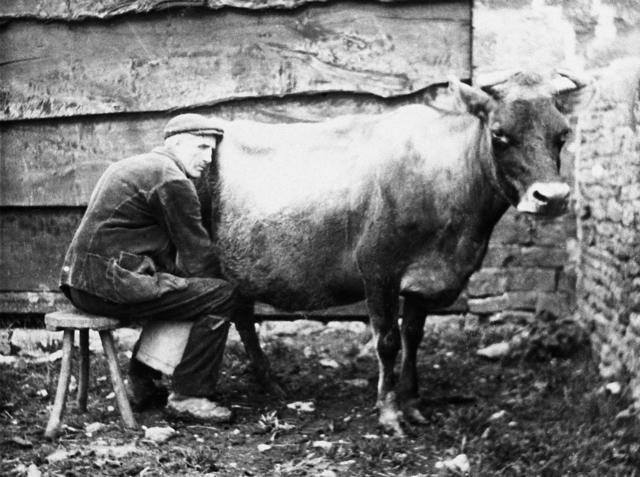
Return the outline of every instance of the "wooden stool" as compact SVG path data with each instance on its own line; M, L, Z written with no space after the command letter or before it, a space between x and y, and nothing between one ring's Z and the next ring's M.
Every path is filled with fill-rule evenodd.
M46 328L55 331L63 330L63 354L55 399L45 433L46 437L51 438L55 437L61 424L65 407L71 372L71 364L73 352L74 331L79 330L80 347L79 374L77 394L77 405L82 412L86 411L89 376L89 330L94 330L99 332L111 376L111 380L122 419L126 427L134 429L137 427L126 393L123 380L118 366L112 331L123 326L120 320L112 318L87 314L75 309L70 310L58 311L46 314L45 319Z

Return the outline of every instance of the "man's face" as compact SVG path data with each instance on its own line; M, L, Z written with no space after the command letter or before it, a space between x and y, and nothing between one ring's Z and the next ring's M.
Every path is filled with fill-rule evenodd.
M174 153L185 167L186 173L190 178L199 178L204 168L212 161L213 153L216 147L216 139L212 136L200 136L189 134L181 134L179 140L173 149Z

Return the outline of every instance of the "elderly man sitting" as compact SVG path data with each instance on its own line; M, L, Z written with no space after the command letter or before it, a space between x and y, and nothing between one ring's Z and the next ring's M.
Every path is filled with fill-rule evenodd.
M212 160L223 133L217 122L197 114L183 114L171 119L164 130L165 144L150 152L118 161L109 166L96 185L83 218L66 254L61 275L61 289L76 307L89 313L140 320L183 320L193 323L180 361L173 372L171 395L155 383L162 374L135 359L140 342L136 344L129 368L129 393L132 404L138 411L164 400L168 412L200 420L222 422L231 419L231 410L216 403L213 399L235 301L234 288L227 282L213 277L218 273L213 244L202 223L200 204L192 179L198 178Z

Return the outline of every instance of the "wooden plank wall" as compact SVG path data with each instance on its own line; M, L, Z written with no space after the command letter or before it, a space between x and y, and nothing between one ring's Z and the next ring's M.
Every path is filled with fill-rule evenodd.
M250 118L268 122L313 121L348 113L380 111L435 94L450 72L464 79L471 76L471 0L411 2L407 1L215 0L162 1L158 0L15 0L0 3L0 313L43 312L55 305L58 270L63 256L97 178L111 162L149 149L160 142L162 126L176 112L192 111L228 118Z

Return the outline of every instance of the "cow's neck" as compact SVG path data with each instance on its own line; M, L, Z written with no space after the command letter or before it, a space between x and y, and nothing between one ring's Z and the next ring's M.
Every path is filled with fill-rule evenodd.
M475 231L479 236L487 235L487 239L496 224L509 206L504 193L500 186L491 149L490 138L485 126L476 118L465 115L453 120L462 124L461 130L454 136L462 151L455 167L458 177L454 196L457 202L457 208L465 214L465 228L470 231Z
M474 126L474 137L473 144L477 144L478 149L466 158L466 169L470 182L475 183L474 192L466 199L477 206L481 223L477 224L478 228L486 231L489 235L509 206L505 193L500 184L496 169L489 135L484 124L477 122Z
M490 143L490 137L478 119L467 116L457 119L466 125L466 131L455 135L463 151L455 166L458 177L454 184L444 186L454 189L438 198L437 202L442 203L449 213L441 218L439 228L449 229L444 232L436 248L443 251L444 256L449 255L458 268L458 272L464 275L469 274L479 267L486 251L493 229L507 209L509 205L498 185ZM453 241L455 247L450 247L447 243ZM451 196L456 203L451 203Z

